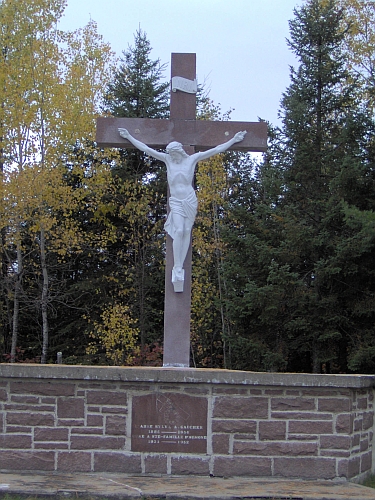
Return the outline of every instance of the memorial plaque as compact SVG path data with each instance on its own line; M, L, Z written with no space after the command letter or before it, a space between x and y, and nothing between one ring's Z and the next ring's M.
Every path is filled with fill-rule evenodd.
M142 396L134 396L132 402L132 432L131 451L166 452L207 453L207 399L205 398L173 393L153 394Z

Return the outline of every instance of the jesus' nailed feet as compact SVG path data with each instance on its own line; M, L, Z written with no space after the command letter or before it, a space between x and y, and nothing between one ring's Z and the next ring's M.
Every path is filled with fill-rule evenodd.
M179 267L173 267L172 272L172 283L174 287L174 291L177 292L183 292L184 282L185 272L183 268Z

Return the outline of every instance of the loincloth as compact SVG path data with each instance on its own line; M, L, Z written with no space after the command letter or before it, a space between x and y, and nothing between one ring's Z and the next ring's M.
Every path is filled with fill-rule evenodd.
M169 199L169 203L170 211L167 219L164 226L165 231L173 238L177 228L175 226L173 220L173 214L177 214L182 216L186 218L193 224L196 216L198 205L198 201L195 193L193 190L188 197L182 200L176 198L171 196Z

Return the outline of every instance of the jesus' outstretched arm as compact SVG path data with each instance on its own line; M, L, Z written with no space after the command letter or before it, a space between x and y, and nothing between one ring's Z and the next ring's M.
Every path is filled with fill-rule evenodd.
M240 131L235 134L233 138L226 142L206 151L196 153L192 155L195 161L200 161L205 160L217 154L225 152L228 149L234 144L242 141L247 133L247 131Z
M126 139L133 144L136 148L157 159L165 162L165 153L159 152L148 146L142 142L136 139L131 135L127 129L123 128L118 128L118 133L119 131L120 136Z

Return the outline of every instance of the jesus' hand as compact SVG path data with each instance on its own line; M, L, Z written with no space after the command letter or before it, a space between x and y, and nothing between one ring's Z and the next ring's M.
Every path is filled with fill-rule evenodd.
M130 135L130 134L127 129L123 128L118 128L118 133L119 131L120 136L126 139L128 139Z
M241 142L244 138L247 133L247 131L239 131L241 132L237 132L234 137L236 143L237 142Z

